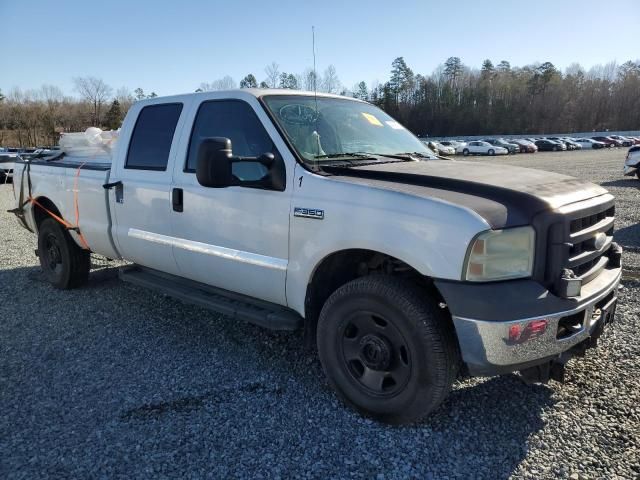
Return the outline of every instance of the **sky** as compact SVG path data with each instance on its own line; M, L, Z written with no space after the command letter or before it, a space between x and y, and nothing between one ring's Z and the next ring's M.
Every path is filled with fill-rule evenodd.
M367 83L387 81L393 59L402 55L415 73L429 74L450 56L459 56L466 65L479 68L484 59L508 60L514 67L549 60L562 70L575 61L588 68L615 60L620 63L640 58L640 0L603 0L467 1L318 1L314 2L278 0L272 1L113 0L104 2L74 1L0 0L2 39L0 43L0 88L5 94L15 87L34 90L44 84L56 85L69 95L74 95L73 77L96 76L114 88L142 89L162 95L191 92L201 84L229 75L237 81L252 72L259 81L266 79L265 66L275 61L285 73L300 73L313 65L311 26L315 26L317 71L321 72L332 63L341 81L348 89L363 79Z

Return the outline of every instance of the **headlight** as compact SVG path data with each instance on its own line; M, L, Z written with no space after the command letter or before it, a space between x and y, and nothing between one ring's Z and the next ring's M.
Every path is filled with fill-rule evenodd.
M490 230L479 234L469 247L463 273L463 279L469 281L492 281L528 277L532 275L535 244L535 232L531 226L500 230Z

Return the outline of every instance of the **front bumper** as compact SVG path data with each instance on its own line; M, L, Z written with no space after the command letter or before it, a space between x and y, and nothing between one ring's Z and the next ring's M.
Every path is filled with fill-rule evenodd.
M611 319L617 298L617 291L621 276L621 268L605 270L595 279L583 287L582 295L576 299L563 299L555 296L534 280L519 280L488 284L436 281L436 285L443 296L452 316L463 360L472 376L489 376L519 370L550 361L601 331L604 322ZM612 315L597 315L598 311L608 311ZM564 327L569 324L573 327L567 331Z
M625 164L623 171L623 172L625 176L629 176L636 175L636 171L637 173L639 166L640 168L640 163L637 163L633 165L627 164Z

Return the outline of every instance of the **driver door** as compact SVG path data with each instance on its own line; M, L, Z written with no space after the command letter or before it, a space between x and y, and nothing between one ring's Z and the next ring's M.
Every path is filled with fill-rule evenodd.
M285 284L288 259L291 188L288 181L285 191L276 191L270 188L267 181L262 187L260 182L268 173L267 168L256 162L233 163L233 173L240 181L241 185L222 188L206 188L198 183L195 172L198 147L203 139L213 137L226 137L232 141L233 156L254 157L270 152L279 157L279 152L266 128L277 134L263 111L254 109L246 100L228 99L204 100L197 108L190 137L183 139L183 158L176 161L174 172L172 226L176 240L173 244L175 258L182 275L187 278L228 290L286 306ZM289 181L293 173L287 172Z

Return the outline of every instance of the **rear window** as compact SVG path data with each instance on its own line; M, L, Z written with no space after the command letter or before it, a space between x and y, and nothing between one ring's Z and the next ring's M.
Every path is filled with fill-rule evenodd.
M155 170L166 170L171 146L175 130L182 108L182 104L172 103L147 106L142 109L138 117L129 146L125 168L132 169Z

